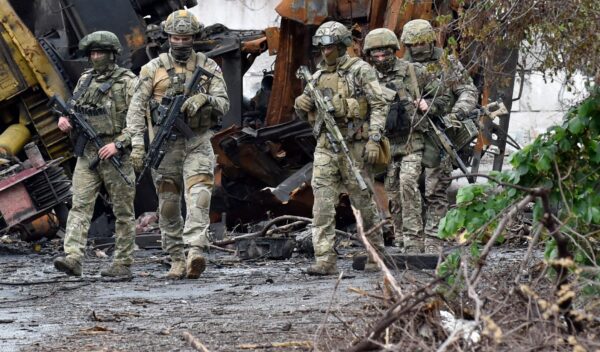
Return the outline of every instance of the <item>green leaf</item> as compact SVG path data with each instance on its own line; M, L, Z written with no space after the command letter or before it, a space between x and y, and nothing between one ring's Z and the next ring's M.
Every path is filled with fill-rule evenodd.
M492 219L496 214L495 210L493 209L489 209L484 212L484 216L488 219Z
M580 116L576 116L568 122L568 130L572 133L576 135L579 135L585 128L585 124L583 118Z
M460 189L459 190L457 194L456 201L457 204L462 204L470 201L474 199L474 195L473 191L471 187L464 187Z
M550 168L551 164L551 160L548 156L544 155L538 160L538 161L535 165L537 170L540 171L548 171Z
M546 246L544 252L544 258L547 259L551 259L556 257L557 248L557 244L555 240L552 238L546 242Z

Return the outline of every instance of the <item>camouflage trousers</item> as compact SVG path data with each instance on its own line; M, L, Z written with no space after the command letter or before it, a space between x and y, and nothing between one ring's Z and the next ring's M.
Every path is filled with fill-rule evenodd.
M443 180L443 178L450 178L452 171L452 165L449 158L445 156L437 168L425 168L425 205L426 203L425 227L424 231L427 236L437 237L439 221L445 216L448 209L448 205L447 190L451 184L451 180Z
M84 157L78 157L73 175L72 188L72 207L68 216L64 241L64 250L67 255L81 262L83 258L91 220L95 203L100 187L104 184L113 206L112 210L116 218L115 229L115 245L114 264L130 265L133 261L133 253L135 237L134 201L135 187L127 184L108 161L101 161L95 171L89 169L89 163L96 153L87 149ZM123 173L134 183L135 177L133 168L126 155L121 160Z
M418 183L422 168L423 146L423 136L419 133L413 133L411 141L407 144L406 140L390 139L393 158L388 167L384 185L388 197L395 230L396 244L405 247L417 247L422 250L423 232L422 207L422 199Z
M153 179L157 191L159 203L159 225L162 236L162 248L170 255L173 260L185 260L184 243L207 251L209 243L208 235L210 202L214 182L213 178L215 163L215 157L210 140L213 132L207 131L188 140L181 136L173 141L168 141L166 148L167 152L158 169L153 172ZM181 199L182 193L185 199L186 209L185 227L181 211Z
M313 172L311 182L314 194L313 215L313 227L312 238L317 264L322 263L335 264L337 259L334 249L335 237L335 207L341 193L348 193L352 206L360 211L363 221L365 232L377 224L379 220L375 205L368 190L362 191L352 173L346 160L342 153L335 153L329 149L324 133L318 139L314 155ZM364 165L362 155L365 142L359 141L348 144L358 168L362 169ZM383 252L383 233L379 230L370 235L368 239L377 250Z

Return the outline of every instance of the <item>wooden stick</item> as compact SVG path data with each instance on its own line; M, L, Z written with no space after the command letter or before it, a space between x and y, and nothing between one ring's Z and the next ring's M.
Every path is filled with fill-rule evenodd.
M373 259L377 264L379 268L382 272L384 277L384 282L387 281L394 290L397 295L401 298L404 296L401 289L396 280L383 261L375 249L370 243L365 234L363 226L363 222L362 217L359 210L353 207L352 208L353 212L355 216L356 220L357 231L362 242L368 252Z
M182 335L186 342L188 342L191 347L198 351L205 352L210 352L202 342L195 337L190 333L186 331L184 331Z
M263 344L243 344L236 347L243 349L259 349L276 348L297 347L301 347L305 348L312 349L313 345L311 341L291 341L287 342L275 342Z

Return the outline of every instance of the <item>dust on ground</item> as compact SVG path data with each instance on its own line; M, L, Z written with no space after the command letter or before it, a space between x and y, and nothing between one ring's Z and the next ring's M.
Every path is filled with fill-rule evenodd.
M110 258L100 258L91 252L84 263L84 274L82 278L69 277L56 271L51 263L57 252L51 249L36 255L23 249L23 254L0 253L0 351L194 351L181 335L188 331L212 351L239 351L242 344L262 344L274 342L307 341L323 337L330 341L332 349L347 347L352 342L347 338L349 328L360 334L364 333L368 320L379 313L368 308L372 299L348 290L353 288L376 293L380 292L381 274L353 271L351 256L358 248L343 251L337 266L346 273L336 289L336 277L315 278L305 274L304 270L313 260L296 255L290 260L241 261L225 253L210 253L208 269L199 280L168 281L163 278L168 268L165 255L159 250L138 250L133 268L134 276L131 281L110 281L99 277L99 271L110 263ZM400 283L431 280L432 271L395 271ZM521 250L502 253L502 262L520 257Z

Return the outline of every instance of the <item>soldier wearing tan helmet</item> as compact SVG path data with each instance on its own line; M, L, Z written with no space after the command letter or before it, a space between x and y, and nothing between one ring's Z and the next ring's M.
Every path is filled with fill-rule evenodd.
M170 50L142 67L139 78L139 84L135 93L127 116L134 132L132 158L136 169L141 169L143 163L144 149L143 131L145 127L145 111L150 108L154 129L161 128L157 113L163 96L181 95L195 68L199 65L215 76L211 78L202 77L196 91L184 103L181 109L185 116L185 121L196 135L189 139L176 132L171 136L166 147L167 152L158 169L152 174L159 201L159 224L162 236L163 249L169 253L172 263L167 279L198 278L205 269L206 265L204 254L208 249L209 208L214 181L215 158L210 139L213 135L211 128L215 126L219 118L229 110L229 101L221 69L213 60L200 53L193 50L193 38L201 29L200 23L190 11L181 10L171 13L162 25L169 38ZM187 215L184 223L181 212L181 196L185 199ZM186 243L190 248L187 258L184 251Z
M384 127L386 105L374 69L361 59L349 56L346 51L352 43L351 32L339 22L330 21L323 24L318 28L312 39L312 44L320 49L322 60L313 76L315 86L331 97L337 125L345 136L349 148L358 167L365 168L376 162L381 152L380 143ZM352 205L360 211L364 220L365 229L371 229L379 220L375 206L368 191L362 191L351 172L348 164L342 153L335 153L327 139L324 128L318 128L321 118L315 108L313 98L306 91L295 99L295 109L297 114L317 126L316 131L317 144L314 155L313 172L311 182L314 194L313 217L313 244L315 251L316 263L307 269L309 275L331 275L337 272L337 256L334 250L335 234L335 207L340 193L344 192L349 195ZM378 230L369 235L369 241L379 252L384 253L382 232ZM376 265L370 260L365 270L376 269Z
M116 66L115 60L121 49L121 45L116 35L107 31L98 31L85 36L79 43L79 50L87 55L93 67L84 72L78 82L70 102L74 110L86 115L89 123L105 142L105 146L98 151L90 141L86 146L82 154L78 156L73 176L72 193L72 207L68 216L64 240L64 249L66 256L55 259L54 264L57 269L71 275L82 276L82 264L88 231L98 191L103 184L111 200L116 218L115 231L116 238L113 264L108 268L101 271L101 276L120 277L127 277L131 275L130 266L133 261L133 253L135 233L133 201L135 189L125 181L107 159L113 157L120 157L123 173L133 182L135 175L128 157L131 141L125 125L125 121L129 100L135 84L135 76L130 70ZM61 116L58 123L59 129L66 133L72 130L72 122L67 116ZM95 169L90 169L91 162L98 157L102 160Z
M406 48L405 59L424 65L427 72L431 78L440 80L450 95L450 100L443 110L446 120L450 121L453 125L460 124L476 106L478 99L478 91L471 78L458 59L451 55L445 60L441 60L444 56L443 49L435 46L436 35L429 21L421 19L416 19L405 24L401 37L401 41ZM425 248L427 252L438 252L441 242L436 238L440 219L445 216L448 208L448 201L446 192L451 182L449 178L452 171L451 161L446 155L437 166L425 167L425 202L426 206L425 227Z
M396 246L403 247L405 252L421 252L423 248L423 223L421 215L422 202L418 182L422 169L421 164L425 147L424 137L428 127L424 114L436 114L441 106L448 102L448 98L439 87L437 81L427 81L422 65L412 64L396 57L396 52L399 48L398 40L394 32L384 27L369 32L365 38L363 50L369 62L376 68L379 81L384 90L392 92L387 94L390 108L386 121L386 135L390 141L392 158L388 166L385 182L385 187L393 220Z

